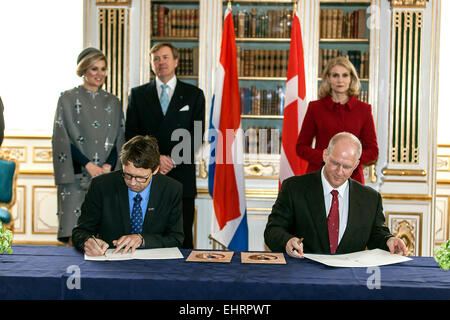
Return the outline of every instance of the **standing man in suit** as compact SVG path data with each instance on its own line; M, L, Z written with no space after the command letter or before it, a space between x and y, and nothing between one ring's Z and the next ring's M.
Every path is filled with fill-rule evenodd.
M93 179L81 208L81 214L72 233L72 239L75 247L91 256L103 255L108 247L115 246L115 253L122 249L124 253L131 249L132 254L136 248L180 247L183 241L182 220L182 185L173 179L158 173L160 157L156 138L137 136L123 145L120 155L122 170L116 171L98 176Z
M321 170L305 175L292 177L284 181L267 223L264 235L266 244L274 251L286 251L291 257L303 257L304 252L309 253L351 253L368 249L380 248L398 254L406 255L406 247L403 241L393 236L385 225L385 221L380 194L371 188L363 185L349 178L358 165L362 150L361 142L352 133L342 132L335 135L330 141L327 149L323 150L323 160L325 164Z
M132 89L129 97L126 115L126 128L125 137L127 141L136 135L151 135L157 138L161 155L160 162L160 173L169 176L182 183L183 187L183 227L185 238L182 248L193 248L193 240L192 231L195 207L195 197L197 193L194 157L195 153L202 144L205 116L205 100L203 91L192 85L183 82L176 78L175 70L178 65L178 50L170 43L161 42L153 46L150 51L151 67L157 78L145 84ZM185 147L180 149L180 144Z

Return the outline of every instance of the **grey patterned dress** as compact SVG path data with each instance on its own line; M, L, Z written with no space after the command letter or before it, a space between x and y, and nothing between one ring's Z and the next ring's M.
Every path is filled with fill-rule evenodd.
M57 213L59 222L58 237L60 241L66 242L70 236L80 214L80 209L90 182L91 178L84 166L80 166L76 173L71 150L71 145L77 148L87 159L100 166L104 164L115 146L117 154L117 160L115 166L112 170L120 168L120 162L118 156L124 142L124 118L121 103L117 97L101 89L97 92L92 92L81 86L63 92L59 99L55 116L52 140L54 175L57 188L58 206Z

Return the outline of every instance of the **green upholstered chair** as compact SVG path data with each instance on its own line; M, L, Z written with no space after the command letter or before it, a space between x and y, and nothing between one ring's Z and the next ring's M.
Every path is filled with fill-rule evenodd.
M0 221L9 229L13 231L14 222L11 213L11 209L14 205L16 201L16 184L19 166L18 162L14 156L7 150L0 148Z

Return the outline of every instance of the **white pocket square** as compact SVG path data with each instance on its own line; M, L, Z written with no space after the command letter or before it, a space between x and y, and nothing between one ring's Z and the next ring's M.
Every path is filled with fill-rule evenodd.
M180 112L183 111L188 111L189 109L189 105L186 105L179 110Z

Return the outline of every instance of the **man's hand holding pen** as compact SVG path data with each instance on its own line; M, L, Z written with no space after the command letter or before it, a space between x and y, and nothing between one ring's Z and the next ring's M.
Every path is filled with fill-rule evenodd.
M106 242L93 236L91 236L84 244L84 252L89 256L100 256L105 255L105 253L109 246Z
M139 234L133 234L129 235L123 236L117 240L113 240L113 245L117 247L115 249L112 253L114 254L122 250L121 254L129 253L133 254L136 249L144 245L144 241L143 237ZM84 252L89 256L98 256L105 255L106 251L109 247L108 243L92 235L84 244Z
M303 238L292 237L286 244L286 251L289 256L296 258L303 258L304 255L303 250Z

